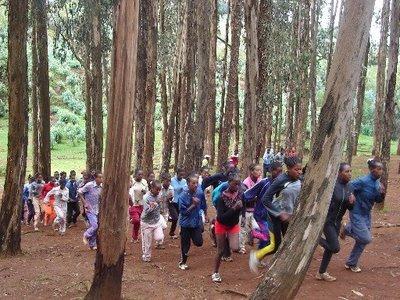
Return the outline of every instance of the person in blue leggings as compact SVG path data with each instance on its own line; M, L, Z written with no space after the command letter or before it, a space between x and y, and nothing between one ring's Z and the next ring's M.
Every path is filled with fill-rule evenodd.
M385 191L380 181L380 179L383 173L383 167L382 163L375 160L369 160L368 164L370 172L368 175L358 178L350 182L350 184L356 199L353 210L350 213L350 221L346 226L342 228L340 236L343 240L347 236L351 237L355 240L355 244L349 256L345 265L345 268L357 273L362 271L358 264L360 256L361 256L366 246L372 241L371 230L371 211L374 204L383 202L385 195Z

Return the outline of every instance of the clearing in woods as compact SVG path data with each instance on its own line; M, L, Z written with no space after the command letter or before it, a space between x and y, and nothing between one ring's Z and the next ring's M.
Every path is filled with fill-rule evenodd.
M153 250L153 259L151 263L141 263L141 245L128 243L123 282L123 297L127 299L150 299L155 297L184 299L191 298L222 299L243 298L249 296L263 275L253 275L248 268L248 255L234 254L234 262L222 264L221 271L223 282L217 285L211 282L211 277L215 252L210 242L207 224L204 236L205 242L202 248L191 247L188 263L191 269L184 271L177 269L180 251L179 240L166 239L166 250ZM38 233L32 231L31 227L23 226L22 245L24 253L17 257L0 259L0 298L48 298L52 297L73 298L83 297L90 286L93 273L95 253L88 250L82 243L84 224L81 220L78 227L69 229L63 238L48 228ZM399 197L400 177L397 173L399 158L394 156L391 163L390 183L387 198L386 208L383 212L373 211L373 241L367 248L361 259L362 274L355 274L344 269L345 260L353 244L353 239L347 238L341 245L341 252L334 256L328 271L338 278L337 282L330 283L317 281L314 277L322 257L322 249L318 247L297 299L355 299L363 296L370 299L394 299L399 297L400 269L400 208ZM366 157L356 157L354 163L356 176L366 171Z

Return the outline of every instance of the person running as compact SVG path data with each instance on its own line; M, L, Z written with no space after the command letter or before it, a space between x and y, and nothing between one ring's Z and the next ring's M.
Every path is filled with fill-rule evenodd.
M30 174L28 177L28 182L25 183L23 187L22 196L22 202L21 219L21 223L24 224L28 225L29 223L28 219L30 214L31 214L29 207L29 191L30 185L32 181L32 177Z
M151 262L151 249L153 238L157 244L162 242L164 238L163 228L162 227L160 197L159 195L162 187L160 181L154 180L150 186L150 191L145 194L143 201L143 212L141 216L141 224L142 246L142 253L143 251L142 260L145 262Z
M55 187L50 191L47 194L44 199L44 203L48 203L53 195L55 199L54 205L54 209L56 214L56 217L53 223L53 228L58 231L60 235L64 235L66 230L67 205L69 198L69 191L65 184L67 183L65 179L59 179L59 185ZM58 228L54 228L57 226L58 224Z
M163 173L160 177L161 182L160 201L160 210L161 214L164 219L164 221L167 221L169 217L169 206L172 201L173 201L174 195L174 190L171 184L171 176L167 173ZM157 244L156 248L159 249L165 249L165 246L163 245L163 241L159 241Z
M280 151L275 155L274 160L276 162L281 163L279 164L283 165L285 156L285 150L284 148L280 148Z
M356 199L353 210L350 213L350 221L346 226L341 229L340 236L344 239L346 235L351 237L355 240L355 244L345 265L345 268L356 273L362 272L358 264L359 259L367 245L372 241L371 230L371 209L375 203L382 203L385 197L385 191L380 179L383 173L383 167L382 163L372 159L368 164L370 172L368 175L358 178L350 182L350 185L353 190L354 195Z
M69 228L73 226L76 226L78 216L80 215L79 200L77 192L78 190L78 184L76 180L76 174L73 170L70 173L69 179L66 186L68 188L69 192L69 200L67 206L67 223Z
M151 170L148 174L147 179L148 186L150 187L152 182L157 179L156 178L156 177L154 172L152 171Z
M238 174L238 170L234 163L228 161L223 167L223 171L202 179L201 187L204 192L208 187L212 186L214 190L223 182L227 182L230 177L236 174Z
M184 191L186 189L187 185L186 179L184 179L185 173L185 172L182 168L178 167L176 171L176 176L172 177L171 184L174 190L174 196L172 200L169 204L169 220L171 224L169 235L172 239L177 239L178 237L175 233L178 222L179 212L179 200L180 196Z
M42 210L40 200L41 202L41 194L44 184L43 178L41 174L36 174L35 177L35 182L34 180L30 186L29 195L29 196L32 201L33 206L35 214L34 215L34 229L35 231L39 231L38 226L39 223Z
M97 250L97 238L96 240L98 225L98 219L100 199L102 188L103 177L102 173L94 173L95 180L87 183L85 185L78 189L78 194L84 206L89 225L83 236L83 241L85 245L89 245L91 250Z
M232 251L237 251L239 248L239 231L240 233L239 219L243 207L241 190L240 187L241 183L240 179L237 175L229 179L228 184L228 188L222 192L221 198L217 205L217 218L215 222L215 230L217 246L217 253L214 268L214 272L212 275L212 281L218 283L222 281L219 271L221 260L224 254L225 249L228 245Z
M55 171L53 175L53 176L57 182L59 181L60 177L60 173L57 171Z
M336 280L336 278L332 276L326 271L333 254L340 252L340 245L338 239L342 219L347 210L352 210L355 199L353 195L349 184L352 174L352 170L350 165L346 163L340 163L338 177L335 185L323 231L325 238L320 238L320 245L325 249L318 273L316 275L316 279L330 282Z
M272 233L270 233L270 245L257 251L253 251L250 256L249 263L249 267L253 272L257 273L260 262L267 254L275 253L279 247L283 236L285 235L288 225L289 218L292 214L301 189L301 185L300 176L302 172L302 167L300 159L296 157L286 157L285 160L287 171L276 178L263 196L261 200L263 204L268 210L268 216L271 220L272 229Z
M203 229L203 225L200 214L201 206L201 200L198 196L198 175L191 175L188 179L188 186L180 193L178 202L179 204L179 220L181 228L180 237L181 235L181 259L178 266L182 271L188 269L187 261L190 248L192 241L195 246L200 247L203 245L203 239L202 235Z
M143 178L144 174L142 170L136 170L134 179L130 188L129 193L132 200L133 204L129 209L129 213L131 222L133 226L132 233L132 242L137 243L139 239L139 233L141 220L141 216L143 209L143 197L148 191L148 185L147 180Z
M273 149L272 149L269 147L268 147L265 152L263 156L263 177L266 177L268 172L270 171L270 166L274 159L274 156Z
M254 206L254 202L249 201L245 203L245 208L241 217L240 228L240 248L239 253L244 254L246 253L245 243L252 245L253 241L251 235L253 218ZM243 186L244 184L246 190L251 188L258 183L261 179L262 171L261 167L257 164L252 163L248 168L249 172L249 176L243 181Z
M282 173L282 165L278 162L273 162L270 167L270 177L265 178L251 188L245 191L243 195L243 199L245 203L250 202L255 202L254 211L253 216L258 225L258 228L252 228L252 234L253 238L259 239L258 250L262 249L270 244L272 248L270 237L270 230L272 230L272 224L270 224L270 220L267 209L266 209L261 200L274 180Z
M43 203L43 209L44 213L43 224L45 226L49 225L53 222L56 217L56 214L54 210L54 204L55 200L54 196L51 196L49 201L47 203ZM44 184L42 191L41 199L43 199L46 197L47 193L51 191L52 189L58 185L58 181L56 181L54 177L50 177L50 179L48 183Z

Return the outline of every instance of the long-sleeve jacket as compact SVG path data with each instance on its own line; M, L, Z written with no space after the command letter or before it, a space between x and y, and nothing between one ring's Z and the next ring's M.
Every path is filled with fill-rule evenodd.
M352 189L350 184L342 182L339 178L335 185L330 204L327 216L326 222L333 224L336 226L340 226L343 217L347 210L353 210L353 205L349 203L349 198L352 193Z
M300 180L292 180L287 173L283 173L277 177L271 185L263 196L261 200L263 204L271 214L275 216L279 216L282 212L286 212L292 214L295 205L300 192L301 186Z
M217 206L217 221L223 225L231 227L237 225L239 222L239 217L242 211L242 209L236 209L232 208L232 205L228 206L226 201L224 200L224 196L222 196ZM241 201L241 195L239 192L237 197L237 201Z
M201 203L192 208L191 207L193 198L196 197L198 198L197 191L191 193L188 188L185 188L179 196L179 223L181 227L195 228L200 227L202 223L200 213L201 207Z
M254 209L254 216L256 220L261 220L266 218L267 214L267 210L261 201L268 189L271 185L273 181L272 177L268 177L263 179L254 186L244 192L243 197L244 202L254 201L252 200L256 199L256 203Z
M351 187L355 196L356 200L352 213L355 214L368 215L370 212L375 202L379 203L383 201L383 196L381 192L380 185L380 180L373 177L372 174L368 174L368 175L358 178L350 182Z

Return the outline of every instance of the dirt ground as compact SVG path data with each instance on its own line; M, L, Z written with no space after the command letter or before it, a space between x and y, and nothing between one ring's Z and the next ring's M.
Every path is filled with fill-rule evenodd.
M212 270L215 250L212 246L207 232L204 233L205 242L202 248L191 247L188 263L191 269L184 271L177 268L180 253L179 240L166 239L166 250L153 250L153 258L151 263L144 263L140 261L141 253L140 244L128 244L123 281L123 296L127 299L150 299L154 297L184 299L239 299L249 296L264 275L253 275L248 270L248 255L234 254L234 262L223 263L220 271L223 278L223 284L213 284L210 277ZM17 257L0 259L0 298L21 299L47 299L52 297L69 298L82 298L90 286L94 265L95 253L88 250L82 243L82 235L85 223L80 222L78 227L68 229L64 237L59 236L49 228L45 228L40 232L33 232L31 227L23 227L22 244L23 254ZM328 271L339 279L335 283L318 282L314 277L322 257L322 249L318 248L314 255L313 261L298 295L297 299L354 299L362 297L370 299L400 299L400 227L387 227L400 224L400 207L399 203L400 177L397 173L399 158L395 158L391 165L390 186L385 210L381 212L374 211L373 216L374 225L373 234L374 240L367 248L361 259L362 273L355 274L344 269L345 260L354 242L349 237L342 245L341 252L333 257ZM364 168L366 158L356 158L355 166Z

